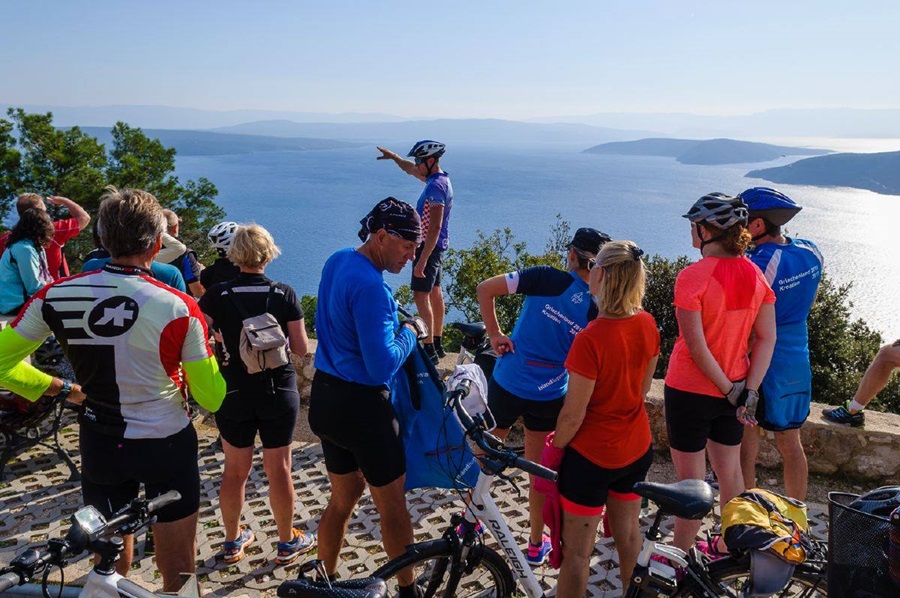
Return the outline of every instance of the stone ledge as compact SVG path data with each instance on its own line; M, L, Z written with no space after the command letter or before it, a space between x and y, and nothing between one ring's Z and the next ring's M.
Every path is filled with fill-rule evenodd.
M866 411L865 428L855 428L829 422L822 417L822 410L831 406L813 401L809 418L801 429L801 439L808 459L810 472L828 475L835 475L884 484L900 484L900 415L870 411ZM656 448L661 451L669 447L663 408L663 380L655 380L647 398L646 406L651 423ZM781 467L781 457L775 445L773 432L764 431L758 462L763 467Z
M900 415L867 411L865 428L854 428L828 422L823 419L822 412L828 405L813 402L808 420L801 430L801 438L808 458L810 472L828 475L841 475L850 478L885 484L900 484ZM666 451L669 447L665 424L663 405L663 380L654 380L646 405L657 450ZM313 363L317 341L310 339L310 354L302 358L293 357L298 374L298 386L303 401L308 399L312 380L315 370ZM781 466L781 457L775 445L773 432L765 432L760 446L759 465L770 468ZM456 354L448 354L438 367L442 373L451 371L456 360Z

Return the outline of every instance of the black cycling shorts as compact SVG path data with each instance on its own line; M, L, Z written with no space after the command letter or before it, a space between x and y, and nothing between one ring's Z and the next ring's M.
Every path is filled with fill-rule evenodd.
M390 399L390 390L385 386L370 386L346 381L319 370L314 375L311 391L309 414L310 429L321 439L326 469L331 473L341 475L361 471L368 484L374 487L380 487L391 483L406 473L405 454L397 417Z
M426 263L423 279L412 275L410 284L411 290L418 292L430 292L435 287L441 286L442 264L443 252L440 248L435 248L430 255ZM415 254L415 260L413 266L417 263L423 249L424 245L420 245Z
M688 392L672 388L666 385L664 389L666 427L671 447L682 452L698 452L704 450L708 439L726 446L735 446L740 444L743 437L744 427L736 417L736 408L723 397L717 397Z
M277 388L273 392L269 389L244 385L227 393L220 411L216 413L216 423L223 439L233 446L239 448L253 447L258 432L263 447L267 449L279 448L290 445L293 439L299 409L300 399L295 377L290 377L293 387ZM239 403L238 409L228 408L230 403Z
M196 513L199 507L200 485L197 433L190 423L182 430L166 438L154 439L124 439L92 431L84 425L80 429L80 446L82 465L82 492L85 505L92 505L108 518L139 496L140 485L144 485L146 498L150 499L174 489L181 494L181 499L155 512L160 523L177 521Z
M545 401L537 401L520 398L506 390L491 377L488 390L488 404L499 429L508 429L522 416L524 420L524 425L527 430L539 432L550 432L555 430L558 417L563 405L564 397Z
M632 463L622 468L610 469L596 465L572 447L567 447L559 468L558 486L564 510L576 515L587 516L595 516L600 514L610 495L619 500L636 500L641 498L633 493L634 485L645 480L653 461L653 450L651 446L645 454Z

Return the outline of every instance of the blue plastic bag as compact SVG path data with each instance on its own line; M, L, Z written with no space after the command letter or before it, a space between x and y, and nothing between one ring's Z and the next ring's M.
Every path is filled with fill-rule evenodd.
M400 424L401 434L404 443L407 468L405 490L429 487L460 489L474 487L479 473L479 468L475 458L465 441L463 432L451 409L443 405L445 385L421 346L417 346L392 381L392 401Z

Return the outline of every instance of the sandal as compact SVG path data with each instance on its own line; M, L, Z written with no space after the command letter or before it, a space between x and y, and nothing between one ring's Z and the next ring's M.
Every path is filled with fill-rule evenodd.
M246 556L245 550L255 542L255 537L252 531L242 525L240 529L239 537L233 541L225 541L223 547L224 550L223 561L230 564L240 561Z
M301 555L311 551L316 546L316 535L309 533L305 533L293 527L292 532L292 540L288 542L277 542L277 554L275 558L275 563L279 565L286 565L292 563Z

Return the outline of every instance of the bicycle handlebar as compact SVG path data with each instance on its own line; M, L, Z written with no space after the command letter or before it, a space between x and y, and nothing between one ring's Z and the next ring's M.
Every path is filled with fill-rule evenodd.
M492 460L496 462L500 467L496 474L506 468L513 467L535 476L552 481L557 481L557 472L520 457L513 451L505 447L500 440L486 432L483 418L479 415L474 418L470 415L463 404L463 400L469 393L471 386L471 380L464 379L459 382L457 388L447 394L446 404L453 408L463 427L467 436ZM493 445L488 441L493 438Z
M84 531L76 527L73 514L73 524L64 539L52 539L47 547L40 549L28 549L19 554L6 568L0 569L0 593L13 587L24 584L34 578L49 566L63 566L68 557L76 556L94 545L93 539L109 533L132 533L147 524L151 519L151 514L165 506L179 500L181 496L177 491L173 490L150 500L136 498L124 509L108 521L100 530L96 530L91 538Z
M11 572L0 575L0 594L13 587L20 585L24 582L18 573L14 572Z

